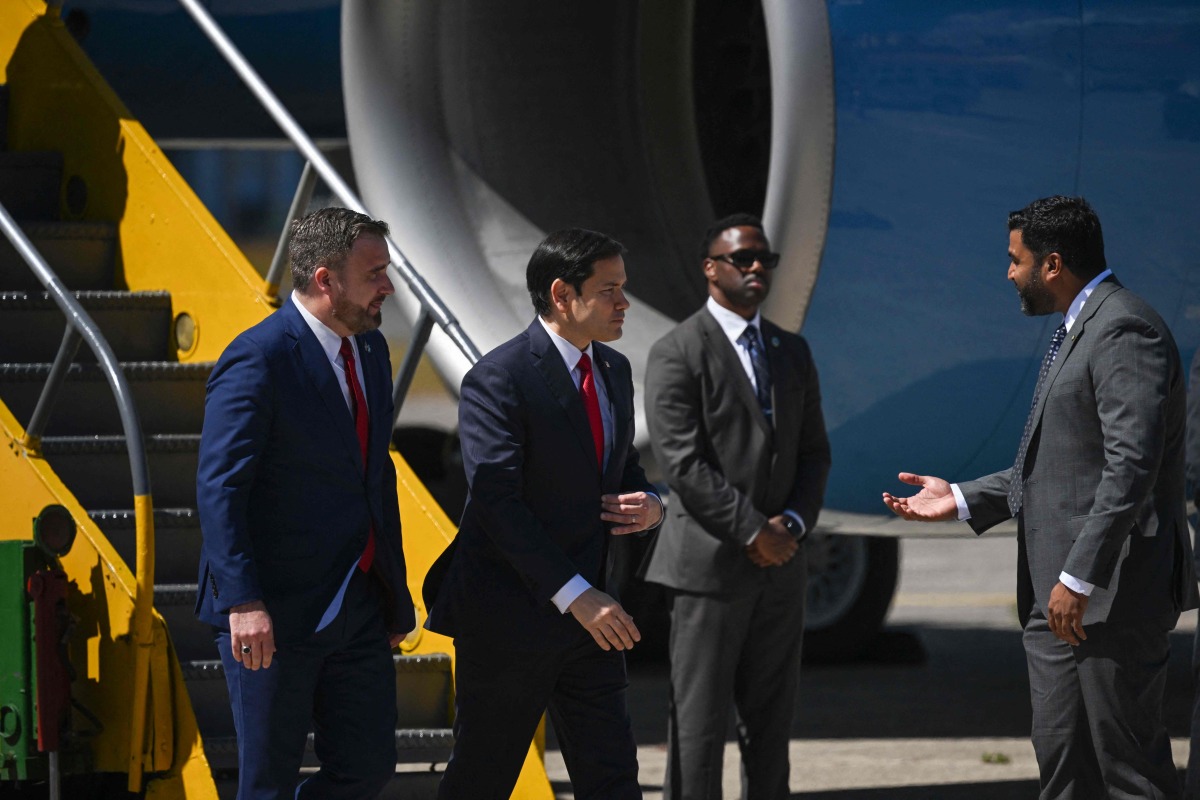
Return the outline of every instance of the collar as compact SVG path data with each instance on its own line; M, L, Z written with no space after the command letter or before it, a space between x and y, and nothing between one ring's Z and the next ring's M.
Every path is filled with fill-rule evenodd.
M582 351L550 328L544 319L539 314L537 318L562 358L569 372L573 373L582 355L587 354L594 365L593 345L589 342L588 346Z
M340 354L341 336L328 327L311 313L298 298L297 293L293 291L290 299L297 308L303 318L316 337L323 351L331 363L336 363ZM350 336L351 345L357 358L357 344L354 336Z
M706 308L731 341L736 343L745 331L747 325L752 325L757 329L761 339L761 313L757 311L751 320L747 320L736 313L720 305L710 295L706 302Z
M1112 275L1111 269L1105 269L1088 283L1073 300L1064 316L1063 323L1068 333L1080 314L1085 303L1097 286L1106 278Z

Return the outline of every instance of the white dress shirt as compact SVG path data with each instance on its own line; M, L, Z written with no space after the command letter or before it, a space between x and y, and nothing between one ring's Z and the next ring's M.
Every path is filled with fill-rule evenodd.
M354 410L346 377L344 360L340 353L342 337L319 320L306 308L293 290L291 299L314 334L328 359L337 377L337 381L352 417ZM358 560L356 560L345 577L337 593L324 613L314 632L319 632L335 619L340 610L348 584L358 566ZM355 336L348 337L356 364L362 365ZM363 382L361 365L356 369L360 384L364 385L364 401L365 403L365 386Z
M762 334L761 315L757 311L752 319L747 320L738 314L720 305L710 296L706 302L706 308L713 317L732 344L753 389L757 392L757 382L749 350L740 340L748 325L755 328L765 349L766 341ZM799 524L802 534L806 531L806 526L799 514L786 508L783 513L795 520ZM756 531L747 542L748 546L758 536Z
M1111 270L1105 269L1088 283L1077 295L1070 305L1064 316L1063 325L1068 333L1082 310L1085 303L1100 282L1112 274ZM1094 588L1094 584L1078 579L1064 571L1060 573L1059 579L1065 586L1074 591L1089 597ZM958 519L962 521L970 519L971 515L961 490L957 484L950 484L958 509Z
M591 343L582 351L550 328L540 314L537 319L549 336L563 360L577 390L581 387L582 375L578 367L582 355L587 354L593 366L593 382L596 388L600 408L604 442L603 464L606 469L612 448L614 432L613 417L614 412L601 371L596 364ZM551 600L561 613L566 613L573 602L584 592L592 586L581 574L577 574L553 595ZM657 495L653 495L657 501Z

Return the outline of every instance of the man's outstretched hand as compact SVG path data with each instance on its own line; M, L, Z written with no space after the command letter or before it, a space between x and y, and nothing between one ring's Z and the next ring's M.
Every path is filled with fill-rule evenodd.
M921 476L905 472L898 475L900 481L912 485L922 487L921 491L909 498L900 498L884 491L882 497L884 504L900 517L910 520L927 522L951 520L957 519L958 513L957 504L949 483L942 479L932 476Z

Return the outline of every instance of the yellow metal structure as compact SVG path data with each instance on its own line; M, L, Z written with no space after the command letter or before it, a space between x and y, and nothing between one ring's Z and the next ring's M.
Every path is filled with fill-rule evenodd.
M185 318L192 336L175 344L180 362L215 360L236 334L263 319L274 308L259 275L100 76L65 29L56 10L37 0L0 1L0 81L10 88L9 149L62 151L65 176L80 179L87 190L83 208L62 208L63 219L116 222L119 228L118 284L131 291L164 290L171 293L173 319ZM78 699L102 721L105 729L91 741L96 771L129 773L131 790L144 786L146 798L216 800L217 796L181 671L161 616L149 607L154 570L152 498L134 497L139 539L136 577L40 454L24 445L24 429L0 401L0 538L31 538L31 519L48 504L59 503L72 513L80 535L61 563L72 584L68 604L78 621L69 656L81 675L72 688ZM404 460L394 452L409 580L421 624L426 617L419 589L429 567L455 534L454 527ZM512 797L522 800L550 800L553 795L543 767L544 739L540 729ZM407 654L453 653L452 641L418 628L400 647Z

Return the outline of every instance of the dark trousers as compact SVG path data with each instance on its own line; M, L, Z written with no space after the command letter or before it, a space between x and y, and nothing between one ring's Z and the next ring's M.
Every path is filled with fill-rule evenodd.
M542 713L549 711L576 797L580 800L624 800L641 798L636 751L626 704L627 679L623 654L616 650L603 651L581 627L575 645L557 652L525 651L456 638L456 695L455 746L438 791L438 800L507 800L518 777Z
M1159 800L1181 796L1162 711L1169 647L1168 632L1133 623L1097 623L1084 628L1088 638L1075 648L1053 636L1042 613L1036 609L1026 625L1023 636L1029 670L1033 717L1032 739L1041 772L1041 800L1065 799L1077 800L1151 798Z
M1190 748L1186 774L1186 780L1184 796L1187 800L1200 800L1200 628L1198 628L1193 638L1193 657L1192 662L1194 685L1195 683L1190 733Z
M804 616L805 587L803 579L797 583L765 582L753 592L722 597L671 591L671 690L668 729L668 763L663 795L665 800L720 800L725 737L729 721L731 701L736 712L737 730L742 762L742 797L748 800L780 800L790 797L788 745L798 689Z
M325 628L302 643L279 646L270 668L249 671L233 659L228 631L216 631L216 641L226 673L239 748L238 800L362 800L375 797L395 772L396 756L395 733L396 713L395 672L378 601L365 578L357 569L349 584L340 614ZM308 731L313 731L316 754L322 765L319 771L300 783L300 771Z

